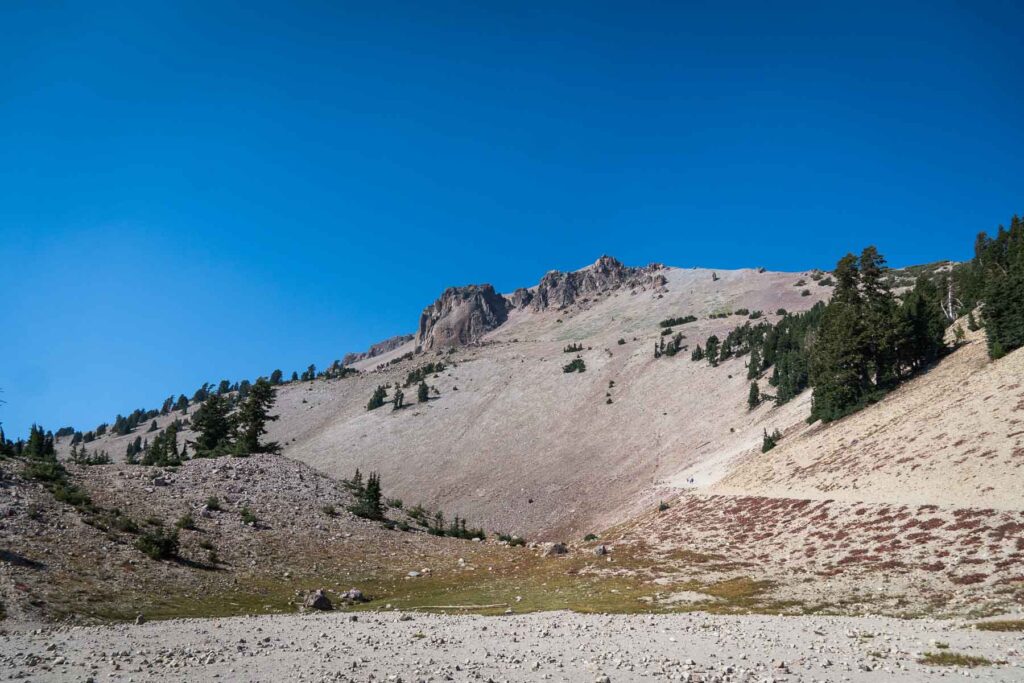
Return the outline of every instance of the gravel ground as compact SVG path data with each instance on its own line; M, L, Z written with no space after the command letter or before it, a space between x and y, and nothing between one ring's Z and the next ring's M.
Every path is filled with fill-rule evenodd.
M44 681L285 681L610 681L671 680L696 681L872 681L963 680L1024 681L1024 634L979 632L954 621L832 617L726 617L703 614L608 616L559 612L499 617L453 616L383 612L354 614L326 613L172 621L98 627L65 627L7 634L0 638L0 670L4 678ZM971 669L925 666L917 661L923 651L959 653L985 657L999 664Z

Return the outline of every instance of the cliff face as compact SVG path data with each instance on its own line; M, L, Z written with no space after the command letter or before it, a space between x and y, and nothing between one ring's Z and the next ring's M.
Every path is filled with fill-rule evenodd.
M578 271L570 272L551 271L544 276L536 287L531 289L520 288L507 298L499 294L488 284L450 288L422 312L416 339L416 346L422 351L466 345L477 341L486 333L504 323L510 310L527 310L538 311L563 309L601 294L622 288L633 289L656 289L667 284L662 265L654 264L644 267L628 267L612 257L602 256L592 265Z
M422 313L416 338L416 346L423 351L466 345L477 341L487 332L501 325L507 318L507 301L489 284L447 288L434 303L426 307Z
M566 308L583 299L591 297L597 294L622 288L655 288L663 286L668 282L660 271L664 268L659 263L640 268L628 267L612 257L602 256L592 266L573 272L550 271L541 280L534 294L524 305L528 305L535 311Z
M393 350L413 339L414 335L409 334L405 335L399 335L374 344L365 352L353 353L346 354L342 360L342 364L347 366L359 361L375 357Z

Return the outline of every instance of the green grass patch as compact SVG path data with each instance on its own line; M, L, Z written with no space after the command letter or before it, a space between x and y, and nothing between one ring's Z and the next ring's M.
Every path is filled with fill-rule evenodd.
M930 652L924 653L919 661L923 664L934 666L947 666L974 667L992 665L991 661L984 657L968 655L946 651L936 653Z
M985 631L1006 632L1015 632L1024 631L1024 619L1018 620L1001 620L995 621L979 622L973 625L979 630Z

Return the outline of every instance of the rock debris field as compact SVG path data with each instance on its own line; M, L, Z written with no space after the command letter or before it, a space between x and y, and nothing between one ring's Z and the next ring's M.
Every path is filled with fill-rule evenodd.
M882 681L955 680L1024 681L1024 633L977 631L961 621L831 617L718 616L699 613L668 615L591 615L557 612L499 617L459 616L395 612L325 613L169 621L94 627L61 627L9 633L0 637L0 671L3 679L43 681L422 681L786 681ZM972 668L927 665L920 662L926 651L984 658L992 663Z

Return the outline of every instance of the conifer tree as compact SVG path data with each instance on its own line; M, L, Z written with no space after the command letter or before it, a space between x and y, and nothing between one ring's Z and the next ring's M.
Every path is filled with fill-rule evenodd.
M270 380L271 384L276 386L281 384L283 375L282 371L279 369L275 369L270 376Z
M429 388L425 382L426 381L421 381L418 386L417 391L417 396L418 402L423 403L428 401L429 397Z
M711 366L718 366L719 356L718 358L720 339L715 335L711 335L706 342L705 355Z
M235 447L236 454L246 454L266 452L275 452L279 451L279 445L275 442L264 444L260 443L260 437L267 432L265 425L269 421L275 421L280 416L268 414L276 399L276 390L267 379L260 377L249 391L247 396L241 404L235 417L235 429L237 436Z
M755 346L751 351L748 366L747 379L755 379L761 375L761 357L759 348Z
M373 410L384 405L386 394L386 390L383 385L378 385L376 388L367 405L367 410Z
M748 409L752 410L760 404L761 400L759 387L757 381L751 383L748 395Z
M396 387L395 394L393 400L393 410L397 410L403 407L404 401L404 394L401 389Z
M192 427L198 433L195 443L197 457L213 457L225 454L229 448L232 431L232 425L228 415L230 408L227 398L216 394L211 394L202 403L192 417Z

